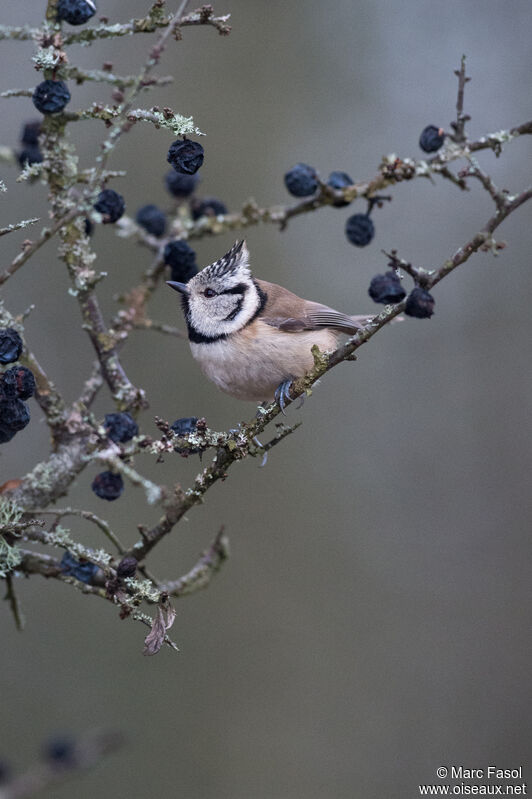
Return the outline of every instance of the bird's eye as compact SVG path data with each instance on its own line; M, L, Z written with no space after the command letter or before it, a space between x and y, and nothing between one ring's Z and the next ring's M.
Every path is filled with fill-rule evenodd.
M216 294L216 292L211 288L206 288L203 293L206 298L211 298L215 296Z

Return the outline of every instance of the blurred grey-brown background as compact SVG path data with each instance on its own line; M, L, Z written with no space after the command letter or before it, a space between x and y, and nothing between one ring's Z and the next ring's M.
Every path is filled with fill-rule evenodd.
M530 744L531 372L530 368L531 208L525 205L496 234L509 245L497 258L480 254L435 289L436 313L431 321L408 320L379 334L352 362L332 371L300 412L288 411L305 424L271 455L265 470L252 461L234 467L229 478L153 554L151 569L166 579L186 572L223 520L231 541L232 557L207 591L179 601L173 635L182 652L142 658L143 627L119 620L113 607L38 577L17 586L28 619L25 633L16 633L6 605L2 615L2 724L0 756L23 768L50 734L101 725L125 729L129 745L94 771L48 795L90 797L186 796L190 799L311 799L418 795L417 784L436 781L436 767L458 763L470 768L527 766ZM174 74L174 85L142 98L145 105L166 104L193 118L206 135L202 193L219 197L233 210L251 195L262 205L288 201L281 177L297 160L312 163L323 173L345 169L355 180L372 176L383 153L420 156L417 139L425 124L448 125L454 114L457 68L462 53L468 54L470 134L476 136L526 121L531 115L531 13L529 0L430 3L413 0L318 3L247 0L216 0L216 12L232 12L233 34L223 39L212 29L184 29L182 41L171 45L158 72ZM366 290L372 276L387 266L380 250L392 248L421 267L436 267L474 234L491 213L490 201L476 185L466 194L451 185L417 181L393 188L393 202L375 214L377 236L367 249L353 248L343 236L345 218L362 207L324 210L296 219L282 235L272 226L248 230L254 274L351 313L374 310ZM3 296L14 313L36 303L26 330L36 353L68 398L74 399L93 358L61 265L49 244L7 286ZM144 432L155 434L154 417L206 416L211 428L226 429L251 416L255 408L219 394L200 374L184 343L149 332L134 336L123 356L133 380L147 387L150 407L142 418ZM162 184L169 134L140 124L124 139L111 164L131 171L113 186L124 194L131 214L145 202L169 204ZM110 275L98 291L108 314L114 309L113 296L139 276L150 255L107 227L94 235L99 267ZM92 466L78 480L67 502L94 510L110 520L128 543L137 539L136 523L153 524L158 514L131 485L119 502L107 505L91 494ZM47 432L34 402L32 424L1 450L0 482L23 473L47 453ZM149 36L70 49L74 62L96 68L110 59L119 73L134 72L151 45ZM508 145L500 159L485 153L481 160L496 182L516 192L530 182L531 142L523 138ZM1 169L10 192L0 197L2 224L45 213L45 189L15 183L16 172ZM31 43L2 42L1 89L35 86ZM157 480L189 484L199 468L197 459L169 459L159 467L146 458L136 464ZM16 144L22 122L36 115L28 98L2 101L1 144ZM70 129L87 166L105 130L96 121ZM5 1L3 23L38 22L45 3ZM161 288L152 305L154 319L182 325L176 297ZM147 3L100 0L99 11L115 21L144 13ZM204 265L222 254L235 239L228 235L198 242L198 261ZM106 89L88 85L72 88L72 109L109 96ZM4 238L3 263L12 258L21 239ZM72 526L75 534L91 545L99 540L90 528ZM113 410L104 391L96 408L100 414Z

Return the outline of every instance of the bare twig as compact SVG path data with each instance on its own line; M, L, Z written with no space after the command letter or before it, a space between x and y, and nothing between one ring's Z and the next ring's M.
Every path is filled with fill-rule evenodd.
M8 601L11 609L17 630L21 631L24 629L25 623L24 617L22 613L17 595L14 589L12 573L5 576L6 590L5 600Z
M456 121L450 124L454 130L453 140L458 143L462 143L466 142L465 127L466 122L470 119L469 115L464 114L463 110L464 106L464 94L465 84L471 80L469 77L466 77L466 57L464 54L461 59L461 64L460 69L455 71L455 75L458 77L458 91L456 107L457 113Z
M8 279L44 244L51 238L65 225L76 217L81 212L75 208L56 221L52 227L48 229L44 229L40 237L34 242L30 242L24 243L22 251L13 261L10 266L6 268L3 273L0 273L0 286Z
M88 520L97 526L114 545L119 553L122 554L126 551L125 548L107 522L90 511L68 507L61 509L34 509L31 515L52 515L59 519L68 516L76 516Z
M228 539L224 534L224 526L222 525L210 547L202 554L198 561L188 573L176 580L163 584L161 590L175 597L181 597L193 593L198 590L207 588L212 578L219 570L223 562L229 557L229 544Z
M26 227L36 223L41 220L38 218L32 218L30 219L24 220L15 224L11 224L7 226L0 229L0 236L2 236Z

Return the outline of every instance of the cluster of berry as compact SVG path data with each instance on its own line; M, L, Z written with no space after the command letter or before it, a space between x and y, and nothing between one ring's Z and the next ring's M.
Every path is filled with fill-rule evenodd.
M227 207L215 197L198 198L193 196L199 182L199 176L196 174L203 162L203 148L197 143L185 139L174 142L169 151L168 159L174 168L165 176L165 185L170 194L180 202L188 200L191 218L195 221L204 216L219 216L227 213ZM170 267L172 281L187 282L198 272L195 252L184 239L172 239L165 246L163 252L164 263ZM165 234L167 225L166 215L157 205L149 204L139 209L136 216L136 222L150 234L158 238Z
M287 190L294 196L300 198L313 196L317 193L321 185L319 176L315 168L305 163L298 163L284 175L284 180ZM377 198L370 198L367 212L355 214L348 218L345 227L345 233L348 240L356 246L361 247L367 246L375 236L375 227L370 215L376 203ZM430 125L422 131L419 142L421 149L426 152L436 152L444 144L445 132L440 128ZM339 171L332 171L329 176L325 185L335 190L341 190L352 186L354 182L347 173ZM348 206L349 202L340 198L333 201L333 206L338 208Z
M117 412L106 414L104 424L107 438L115 443L125 443L129 441L138 434L139 430L137 423L128 412ZM111 501L115 500L122 494L124 487L123 479L121 475L110 471L105 471L98 474L94 479L91 486L93 491L99 498Z
M406 296L406 292L401 284L400 278L396 269L392 270L382 275L377 275L372 279L368 292L370 296L376 303L387 304L395 304L402 301ZM433 315L435 302L433 296L425 289L417 285L410 293L407 298L404 311L406 315L418 318L429 318ZM419 141L420 148L426 153L435 152L441 148L444 142L445 136L443 129L430 125L422 131Z
M298 163L284 175L285 186L292 195L298 197L305 197L314 195L320 187L320 180L317 172L313 167L303 163ZM368 211L364 214L360 213L350 216L346 223L345 232L348 239L353 245L361 247L368 246L375 234L375 228L370 216L375 203L371 202L368 205ZM325 185L335 190L341 190L353 185L354 181L347 173L339 171L332 171L329 176ZM333 206L340 208L351 204L345 200L340 198L333 201Z
M17 433L28 425L30 420L30 414L27 405L24 401L30 398L35 392L36 385L33 373L26 367L20 365L9 368L0 375L0 444L10 441ZM12 328L0 329L0 364L7 364L16 362L20 356L23 346L20 336L17 331Z
M376 275L371 281L368 292L373 302L384 304L395 304L402 301L406 296L406 292L403 287L396 269L391 270L382 275ZM435 301L431 294L417 285L409 294L405 306L404 313L409 316L419 318L430 318L433 314Z
M105 417L104 426L107 438L116 443L125 443L131 440L139 431L137 423L129 413L125 412L109 413ZM91 486L94 493L101 499L113 501L119 498L124 489L123 477L119 474L111 471L104 471L95 476ZM62 567L76 569L70 573L77 578L88 582L92 577L96 568L90 563L83 561L80 568L78 563L68 551L63 558ZM198 417L185 417L177 420L170 426L178 437L185 437L196 430ZM186 456L200 451L194 448L185 448L176 446L175 451Z

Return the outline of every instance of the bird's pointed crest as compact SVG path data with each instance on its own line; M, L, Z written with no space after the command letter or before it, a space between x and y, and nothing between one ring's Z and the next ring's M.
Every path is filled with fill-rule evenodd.
M246 271L249 275L249 252L244 239L236 242L230 250L223 256L212 264L205 268L204 272L208 272L208 277L222 277L237 272L241 273Z

